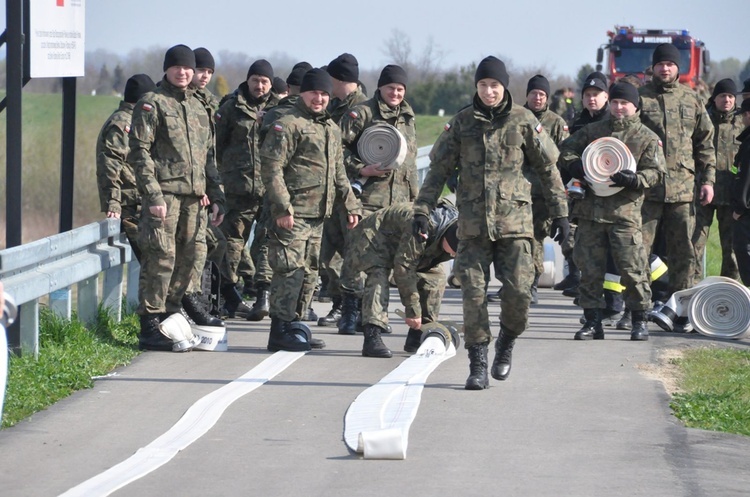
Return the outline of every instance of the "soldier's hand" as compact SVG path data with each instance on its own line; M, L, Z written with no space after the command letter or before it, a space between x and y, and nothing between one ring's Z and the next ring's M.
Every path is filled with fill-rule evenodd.
M572 178L580 179L584 179L585 174L584 171L584 167L582 161L579 159L569 164L568 171Z
M199 202L201 207L206 207L210 205L210 200L208 196L209 195L204 194L200 199Z
M380 169L381 165L379 162L375 164L371 164L366 166L360 170L360 175L366 177L370 177L375 176L379 177L387 175L390 171L385 171Z
M447 180L446 183L447 188L452 192L450 193L455 193L457 188L459 179L459 175L458 170L455 170Z
M158 217L163 220L165 220L167 212L167 208L166 205L155 205L149 207L149 211L153 216Z
M421 241L425 241L428 237L429 229L429 221L426 215L420 214L415 214L413 220L412 225L412 229L413 235Z
M632 189L637 189L639 184L637 175L634 171L628 170L623 170L610 176L610 180L614 183L609 187L622 187Z
M567 237L570 230L570 227L568 219L564 217L553 219L550 230L550 237L560 245L564 242Z
M215 203L211 205L212 211L210 218L211 218L211 226L219 226L223 221L225 213L222 205Z
M121 215L120 213L116 212L108 211L106 217L109 218L113 218L120 219Z
M714 195L714 191L713 186L709 185L702 185L700 189L700 202L702 206L708 205L712 202Z
M743 215L737 212L733 212L732 215L733 220L737 220L741 218L742 216Z
M289 230L293 230L294 222L293 215L285 215L276 219L276 224L281 228Z
M407 325L411 328L416 330L420 330L422 322L421 317L416 317L418 318L405 318L405 321Z
M359 221L359 216L357 215L349 214L347 218L348 221L347 226L348 229L353 229L358 225Z

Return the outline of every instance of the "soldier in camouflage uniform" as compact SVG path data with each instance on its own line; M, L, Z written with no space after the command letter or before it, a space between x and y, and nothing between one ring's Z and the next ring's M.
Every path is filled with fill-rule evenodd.
M714 130L703 103L695 92L678 82L680 57L680 51L672 44L661 44L655 50L652 57L653 79L639 89L641 101L641 121L657 134L663 143L667 169L664 183L648 191L642 210L643 220L643 240L647 255L651 253L655 237L660 225L667 240L667 263L669 267L670 293L692 287L695 270L695 252L691 241L695 226L694 211L694 200L705 206L712 202L716 159L713 141ZM686 317L680 317L675 324L675 331L686 331L689 324Z
M604 306L603 285L607 268L607 259L611 255L625 287L625 302L632 314L631 340L649 340L645 314L652 300L648 277L648 259L642 243L641 210L646 190L660 184L666 171L663 153L659 138L641 122L638 112L639 98L637 89L629 83L621 82L612 86L609 92L611 118L585 126L560 145L560 167L575 179L584 180L584 168L581 157L586 147L601 137L615 137L629 148L636 162L636 172L625 169L611 176L612 187L623 187L620 191L610 196L598 196L588 187L584 199L576 200L572 214L577 224L574 256L582 274L579 301L584 310L585 324L575 335L575 339L603 339L602 312Z
M465 345L469 351L470 373L465 389L476 390L487 388L487 349L492 338L486 298L486 277L493 262L503 282L502 321L492 371L493 378L505 380L510 373L512 351L516 338L526 330L534 271L530 240L533 236L533 221L531 203L531 186L522 173L524 164L528 164L540 179L552 222L551 232L558 243L567 236L568 226L565 192L556 164L558 149L543 127L529 110L514 104L508 91L509 76L502 61L491 56L481 61L474 75L477 89L472 105L461 110L447 125L430 153L430 168L414 205L414 232L429 233L428 216L455 168L459 167L459 181L456 189L459 242L454 271L462 286Z
M372 98L356 106L343 116L340 123L344 148L344 159L348 176L360 192L359 196L365 215L398 202L414 201L418 192L418 178L416 165L417 147L414 111L404 98L408 81L407 74L399 65L387 65L381 72L378 82L378 88ZM379 123L387 123L397 128L406 139L408 150L405 161L398 169L390 171L382 171L379 164L363 164L357 151L357 143L363 131L369 127ZM338 323L338 329L340 334L355 334L360 316L361 299L358 297L365 283L361 275L350 281L341 280L340 285L342 292L342 316ZM349 235L344 243L351 243Z
M274 76L272 65L261 58L250 65L245 82L241 83L236 92L223 103L215 114L217 163L225 189L228 211L221 228L227 240L226 258L229 266L229 280L223 282L221 292L225 299L227 313L232 314L243 304L241 295L236 287L238 270L253 224L257 220L265 189L261 180L259 152L261 142L259 133L265 108L269 106L271 85ZM266 289L258 286L258 293Z
M97 140L96 149L97 179L101 208L108 218L119 218L121 222L121 231L126 234L136 259L140 262L141 254L138 244L138 220L140 216L141 197L137 189L135 174L131 165L126 161L128 153L128 139L134 106L145 93L153 91L156 87L151 78L144 74L137 74L127 80L123 98L118 108L107 120L101 129Z
M743 284L750 287L750 99L746 98L742 103L739 112L745 127L738 138L741 143L733 164L732 171L734 175L732 186L731 200L733 211L734 226L733 239L735 253L737 258L739 271ZM745 84L746 89L750 89L750 79Z
M302 81L300 97L293 109L275 121L265 138L260 152L262 176L267 192L267 204L270 218L274 222L268 228L269 246L269 261L273 271L271 290L271 328L268 345L269 350L303 351L325 346L322 340L306 340L294 331L300 327L293 324L306 309L302 295L306 269L316 274L323 228L323 220L332 214L335 197L342 197L347 210L350 229L356 226L362 211L350 187L343 165L340 130L325 111L333 88L330 76L322 69L312 69L306 73Z
M738 279L739 275L736 258L733 251L732 230L733 219L730 203L733 176L731 168L740 143L737 138L743 129L741 116L737 115L736 96L738 92L735 82L731 79L725 79L717 82L706 109L714 127L714 145L716 152L716 182L714 186L714 196L712 202L704 206L696 204L696 225L692 240L696 255L695 283L703 278L703 263L705 247L715 214L717 216L722 255L721 276Z
M362 318L364 337L362 356L390 358L392 354L382 341L381 335L388 325L388 308L390 289L389 278L392 271L405 311L406 321L409 326L404 351L415 353L421 343L421 325L437 321L446 283L446 277L441 264L453 258L458 244L456 232L458 213L453 203L443 198L430 213L429 230L426 238L412 236L413 203L397 203L368 215L352 233L353 242L348 248L352 257L347 257L342 270L343 274L366 272L362 309Z
M318 321L318 326L336 326L341 316L342 299L340 287L340 278L345 250L346 228L346 209L338 202L331 217L325 221L321 252L321 268L325 276L325 288L332 301L332 308L326 316L321 317ZM358 62L353 55L346 53L340 55L329 63L326 69L333 79L333 97L329 104L329 114L338 125L351 108L368 100L359 83L359 75Z
M190 282L195 260L195 252L200 222L201 199L208 195L214 225L223 220L224 197L218 175L211 158L213 140L208 113L190 85L195 69L195 57L193 51L184 45L177 45L166 52L164 64L165 75L156 91L143 96L135 106L130 134L128 162L134 166L139 190L142 194L143 210L139 228L139 241L142 252L138 313L141 319L140 349L172 350L172 342L158 331L160 317L179 312L182 298Z

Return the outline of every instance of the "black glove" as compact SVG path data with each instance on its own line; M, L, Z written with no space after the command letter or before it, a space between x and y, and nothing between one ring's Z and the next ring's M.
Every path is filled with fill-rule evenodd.
M224 215L226 214L226 210L223 204L218 202L215 202L211 205L217 205L218 207L218 215Z
M570 231L570 227L568 219L564 217L553 219L550 230L550 237L561 245L566 239Z
M584 173L584 167L582 161L579 159L568 165L568 172L572 178L580 179L584 179L585 174Z
M623 170L610 176L610 180L615 184L609 186L612 187L621 187L633 189L638 189L638 178L635 172L630 170Z
M459 179L458 180L459 175L458 170L455 170L447 180L446 185L450 192L455 193L457 188Z
M412 225L412 229L413 235L421 241L425 241L428 235L429 231L429 221L426 215L420 214L415 214L413 220Z

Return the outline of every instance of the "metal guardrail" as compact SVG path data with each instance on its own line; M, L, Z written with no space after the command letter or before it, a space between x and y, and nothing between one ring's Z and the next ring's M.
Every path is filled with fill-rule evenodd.
M418 149L417 158L417 169L420 188L425 178L430 164L429 154L432 148L432 144Z
M50 309L69 320L72 312L72 286L77 284L77 316L83 322L94 322L100 302L119 320L121 316L124 274L124 264L131 261L132 253L129 244L120 237L120 219L107 219L72 230L19 246L0 251L0 277L6 293L13 296L16 304L20 306L20 343L16 344L23 353L38 355L39 341L39 299L48 296ZM100 293L99 273L103 273ZM130 277L130 268L135 264L128 264Z

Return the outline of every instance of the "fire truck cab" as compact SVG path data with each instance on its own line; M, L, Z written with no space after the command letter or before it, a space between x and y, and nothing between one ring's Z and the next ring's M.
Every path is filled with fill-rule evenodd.
M635 75L645 80L647 73L650 69L653 51L657 45L664 43L672 43L680 50L681 60L679 64L680 74L680 82L695 88L698 81L703 75L708 74L710 61L709 52L702 41L690 35L688 30L640 29L623 26L615 26L615 31L608 31L608 43L602 45L597 51L597 70L601 71L605 50L607 54L605 71L611 82L616 81L625 75Z

